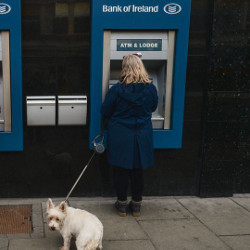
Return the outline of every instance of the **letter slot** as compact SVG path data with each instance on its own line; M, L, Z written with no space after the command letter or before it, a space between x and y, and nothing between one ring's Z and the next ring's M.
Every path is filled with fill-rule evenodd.
M55 126L56 124L56 97L54 96L28 96L26 97L27 111L27 125L30 126Z
M87 115L87 96L83 95L81 96L58 96L58 125L86 125Z

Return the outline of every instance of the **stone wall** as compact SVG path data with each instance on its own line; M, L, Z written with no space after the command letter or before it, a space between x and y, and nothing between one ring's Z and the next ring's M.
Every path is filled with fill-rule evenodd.
M203 145L201 187L200 191L201 196L232 195L232 193L250 192L250 128L249 124L250 120L250 68L249 54L250 28L250 2L246 0L214 0L212 21L211 42L209 61L210 62L208 81L205 92L205 99L203 129L204 144Z

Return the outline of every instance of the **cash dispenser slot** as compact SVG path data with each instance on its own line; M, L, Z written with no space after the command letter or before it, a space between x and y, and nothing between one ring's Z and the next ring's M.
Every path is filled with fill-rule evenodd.
M58 125L86 125L87 115L87 96L83 95L85 96L58 96Z
M27 110L27 125L30 126L55 126L56 124L56 96L27 96L26 98Z

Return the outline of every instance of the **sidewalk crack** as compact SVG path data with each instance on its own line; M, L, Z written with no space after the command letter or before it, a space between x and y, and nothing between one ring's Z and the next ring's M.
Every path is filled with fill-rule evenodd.
M210 228L204 223L192 212L183 204L178 200L180 199L174 199L182 206L194 216L194 218L195 218L205 227L213 234L223 243L232 250L234 250L231 246L226 243L223 239L221 239L220 235L218 235Z
M149 235L144 229L140 223L141 222L137 219L135 219L135 220L143 232L144 232L148 239L151 243L155 250L157 250L158 249L154 243L151 239Z
M239 206L245 210L249 213L250 211L245 207L236 201L232 199L234 198L229 198L229 199Z

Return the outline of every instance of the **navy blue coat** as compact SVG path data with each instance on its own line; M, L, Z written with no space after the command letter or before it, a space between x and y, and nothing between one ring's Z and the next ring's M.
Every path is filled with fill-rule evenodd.
M104 118L108 119L107 132L107 156L109 164L129 169L140 168L146 168L153 165L154 160L153 153L153 135L151 117L153 112L157 108L158 100L157 92L155 87L153 84L133 83L127 85L123 83L117 83L107 93L101 109L101 112Z

